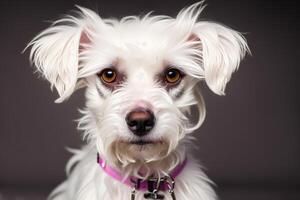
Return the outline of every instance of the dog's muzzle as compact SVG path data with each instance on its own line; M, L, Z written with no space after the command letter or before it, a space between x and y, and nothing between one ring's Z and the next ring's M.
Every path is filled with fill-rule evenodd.
M152 111L148 109L140 107L138 108L137 108L128 113L126 117L126 122L128 127L131 132L137 136L141 137L148 134L153 128L155 124L155 117Z

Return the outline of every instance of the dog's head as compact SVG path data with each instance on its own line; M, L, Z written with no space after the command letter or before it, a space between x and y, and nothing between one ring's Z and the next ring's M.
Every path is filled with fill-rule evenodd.
M31 58L38 70L51 84L58 91L59 97L55 102L61 102L68 98L77 88L86 87L86 109L82 111L84 115L80 121L80 128L84 129L89 141L97 145L98 151L107 159L113 162L118 162L124 165L138 161L149 162L162 159L171 153L185 136L200 126L205 116L204 102L196 85L199 81L204 80L212 91L220 95L224 94L225 85L230 80L231 74L235 71L248 48L244 38L238 32L219 24L206 21L198 21L198 17L202 10L201 3L197 3L181 11L176 18L165 16L154 16L150 14L142 17L131 16L120 19L102 19L93 11L80 7L76 14L57 21L49 28L38 35L29 45L32 46ZM199 118L196 124L191 124L187 118L193 105L199 110Z

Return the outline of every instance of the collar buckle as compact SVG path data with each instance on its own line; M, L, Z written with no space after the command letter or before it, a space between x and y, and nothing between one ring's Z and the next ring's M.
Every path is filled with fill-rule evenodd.
M161 178L150 177L147 181L148 188L148 192L144 194L144 197L145 199L160 200L158 199L162 200L166 197L164 195L159 193L161 189L163 189L165 184L168 188L168 192L170 193L172 200L176 200L176 197L174 192L175 184L175 180L170 176L166 176ZM131 181L133 184L132 190L131 193L131 200L135 200L136 194L136 189L137 191L140 187L140 184L142 180L140 179L135 180L131 179Z
M147 199L164 199L164 195L158 193L162 186L165 180L165 178L160 178L150 177L148 180L148 190L149 192L144 194L144 198Z

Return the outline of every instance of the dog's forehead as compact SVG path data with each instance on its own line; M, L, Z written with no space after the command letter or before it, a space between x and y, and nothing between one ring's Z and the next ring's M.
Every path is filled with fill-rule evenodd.
M124 28L116 30L116 34L119 40L119 44L120 42L127 50L132 51L136 50L144 53L148 51L148 52L153 54L153 51L162 50L166 47L169 42L169 41L172 36L165 28L161 27L151 26L147 27L144 25L138 25L130 27L125 26Z
M168 23L154 24L147 24L140 22L136 22L131 24L122 24L115 27L114 32L114 44L118 45L119 52L118 50L119 63L121 67L123 66L126 71L130 70L134 70L142 68L148 73L156 73L162 70L165 63L165 58L168 53L173 46L175 46L178 39L174 37L174 31Z
M147 80L151 78L162 71L164 68L164 64L162 59L148 56L150 57L144 59L138 55L134 56L120 59L119 63L118 64L119 69L125 72L130 79L141 80Z

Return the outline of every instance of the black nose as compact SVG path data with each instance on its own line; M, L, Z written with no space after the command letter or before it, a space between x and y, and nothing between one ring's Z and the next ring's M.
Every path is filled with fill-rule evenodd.
M150 110L143 108L137 108L127 114L126 119L127 124L129 129L136 135L139 136L143 136L150 132L150 130L154 127L155 123L155 118L153 114Z

